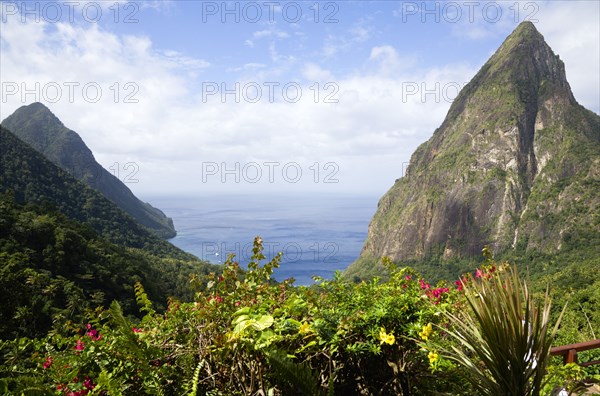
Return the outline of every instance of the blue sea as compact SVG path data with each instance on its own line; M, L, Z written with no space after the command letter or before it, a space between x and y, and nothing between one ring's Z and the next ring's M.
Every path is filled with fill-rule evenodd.
M242 196L233 195L209 195L197 197L148 197L148 201L173 219L178 235L169 241L183 250L214 263L223 263L231 252L242 265L246 265L252 254L252 244L255 237L260 236L263 240L265 254L269 259L279 252L283 252L281 267L275 270L274 277L278 282L293 276L296 285L308 285L313 283L312 275L330 279L336 270L343 270L358 257L367 235L368 224L376 209L378 197L368 196L333 195L281 196L254 195Z

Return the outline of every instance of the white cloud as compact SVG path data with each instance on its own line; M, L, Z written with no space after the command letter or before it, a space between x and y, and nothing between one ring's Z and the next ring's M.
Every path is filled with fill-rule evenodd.
M255 31L253 34L253 38L258 39L269 37L273 37L281 39L290 37L289 34L283 31L277 29L271 28L273 29L268 29L259 31Z
M333 81L335 79L331 71L323 69L318 65L311 62L307 62L302 70L302 74L307 80L316 82L320 81L321 82Z
M224 104L220 93L203 98L202 92L194 91L199 81L191 71L202 73L210 67L209 62L171 49L156 49L151 37L140 35L117 35L95 25L25 24L12 20L2 26L1 81L31 88L38 82L43 89L51 83L79 82L73 103L67 100L65 87L62 98L54 103L38 96L67 126L79 132L103 165L108 168L115 163L135 162L140 165L139 184L130 186L137 191L163 191L240 189L234 182L223 186L218 180L207 183L202 182L202 165L208 161L233 166L253 161L297 162L309 176L311 164L333 162L340 167L340 183L329 185L279 183L244 187L272 190L285 188L326 189L333 191L370 191L376 194L383 193L399 175L402 165L418 145L427 139L442 122L458 85L462 85L474 75L480 64L420 65L411 57L384 43L368 44L366 32L357 31L345 41L332 39L331 55L342 49L338 45L365 45L367 52L350 74L341 75L324 59L304 59L299 56L282 54L278 50L289 52L282 42L270 41L268 57L224 70L235 75L242 90L240 103L235 103L235 95L226 95ZM577 98L583 103L598 108L598 82L596 53L598 39L592 31L593 20L588 9L571 14L556 5L541 14L538 26L552 47L565 61L569 77ZM311 81L301 86L302 98L296 103L286 103L280 88L295 76ZM0 108L2 120L20 106L35 101L34 94L23 99L20 95L10 95ZM81 86L92 82L102 88L103 95L96 104L82 98ZM249 103L243 96L252 94L253 84L259 84L263 98L257 103ZM279 81L273 103L269 103L265 81ZM123 103L128 94L139 103ZM328 97L338 103L324 103ZM557 23L567 17L569 24ZM325 82L336 83L326 87Z
M326 57L332 57L341 52L347 51L353 48L354 46L365 43L370 39L371 39L374 28L370 26L371 20L369 19L361 19L356 23L354 24L344 32L341 34L331 34L327 35L324 41L321 52Z
M379 68L379 73L385 75L397 75L402 71L407 69L415 65L415 60L412 58L407 56L401 57L395 48L389 45L375 46L371 50L369 60L378 64Z
M549 1L539 8L538 17L539 21L536 25L554 52L558 54L565 64L567 78L578 101L590 110L600 113L600 72L600 32L599 28L600 2L594 1L560 2Z

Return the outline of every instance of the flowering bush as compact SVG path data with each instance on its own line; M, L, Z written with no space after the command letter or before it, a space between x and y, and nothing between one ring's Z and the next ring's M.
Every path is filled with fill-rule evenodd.
M222 274L190 279L196 295L193 303L182 303L172 299L164 313L156 312L140 283L135 286L137 302L145 316L135 322L125 317L118 303L113 301L109 309L98 313L69 337L56 334L43 339L6 342L0 346L2 366L11 368L10 372L2 370L0 385L15 393L34 388L45 394L80 395L171 394L175 395L326 394L381 394L414 395L441 392L456 394L469 392L469 387L457 379L458 366L440 356L439 343L450 342L443 333L447 327L446 313L465 308L461 290L472 277L465 277L455 288L443 284L431 285L411 269L395 267L387 258L382 260L391 275L386 283L377 279L357 284L344 282L339 273L331 280L317 279L317 285L310 287L294 287L291 279L278 284L271 279L272 272L279 266L281 255L264 263L262 240L256 237L253 254L245 272L231 255L224 265ZM487 276L491 269L484 269L479 275Z

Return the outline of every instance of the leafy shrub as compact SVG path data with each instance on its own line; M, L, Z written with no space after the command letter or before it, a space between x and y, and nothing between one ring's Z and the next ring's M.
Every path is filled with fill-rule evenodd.
M264 264L262 240L256 237L253 254L246 272L230 256L221 274L191 279L196 291L195 302L187 303L171 300L165 313L156 313L141 284L135 285L137 302L145 316L138 324L124 316L119 303L113 302L108 310L99 312L71 336L54 334L43 339L6 341L0 347L1 377L10 392L17 393L35 389L45 394L169 394L247 395L254 394L332 394L432 394L433 389L457 393L452 368L433 374L430 369L431 357L423 347L423 329L446 320L439 312L452 308L458 292L443 285L434 288L410 269L398 269L386 260L391 278L383 284L377 279L357 284L345 283L338 273L333 280L320 280L315 287L294 287L290 280L279 284L271 280L272 273L279 265L281 255Z

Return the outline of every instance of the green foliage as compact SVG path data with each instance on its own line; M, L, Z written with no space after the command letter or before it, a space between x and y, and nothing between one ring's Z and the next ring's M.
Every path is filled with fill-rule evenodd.
M74 220L88 225L110 242L132 248L143 249L157 256L193 260L194 256L180 250L141 225L100 193L77 180L48 160L32 148L20 140L5 128L0 125L0 194L11 196L19 203L40 205L50 211L57 211Z
M586 369L575 363L570 363L565 365L561 364L557 365L552 365L548 367L545 383L542 394L549 395L558 390L565 389L569 395L583 395L587 393L587 387L584 382L584 380L595 380L596 382L600 381L600 375L592 375L586 372Z
M72 334L53 334L44 339L4 342L0 348L1 367L15 367L24 373L18 378L4 370L0 375L12 392L20 392L27 386L34 386L49 392L60 391L120 394L226 394L231 395L272 394L342 395L351 394L430 394L434 391L458 392L464 386L456 382L453 366L442 373L432 373L419 334L423 327L444 320L439 312L451 308L458 293L441 285L432 287L412 270L395 268L388 260L384 260L392 276L386 284L376 280L354 284L344 283L339 274L331 281L320 280L317 288L293 287L289 281L278 284L271 280L272 273L279 265L280 255L264 263L262 240L256 237L252 258L245 273L230 256L220 275L210 274L205 280L197 278L195 302L185 303L171 300L165 313L155 312L141 284L135 285L136 299L146 314L138 325L124 316L120 304L114 302L107 311L94 315L87 325L73 330Z
M125 184L102 167L95 159L92 153L77 133L65 127L60 120L56 117L40 102L21 107L3 121L2 126L8 129L24 142L29 145L70 175L98 191L141 224L151 229L162 237L171 238L175 236L175 231L171 220L166 217L161 211L137 199Z
M460 313L446 313L453 326L447 333L461 345L444 351L447 357L464 366L468 373L467 378L482 395L539 395L542 390L542 385L549 357L549 353L558 324L550 331L550 301L547 294L542 304L536 304L525 283L519 280L516 269L500 267L497 275L484 276L482 281L462 282L470 310Z
M127 314L139 315L136 298L142 313L154 313L150 297L163 309L169 296L190 300L194 296L187 286L190 274L205 274L218 268L199 261L157 257L141 250L118 246L108 242L98 235L91 227L71 220L59 213L32 205L22 206L7 198L0 195L0 287L3 291L3 299L0 308L0 340L23 336L34 337L45 336L50 329L63 334L74 329L74 324L82 321L98 307L104 307L114 300L119 300ZM148 296L141 287L142 282L148 291Z
M294 287L290 281L274 283L271 276L280 263L281 255L265 263L262 240L257 237L247 272L230 255L221 273L195 277L191 285L195 290L193 303L170 300L165 312L156 311L141 282L135 285L135 298L145 315L136 323L125 315L121 304L113 302L108 309L89 313L89 318L60 333L53 333L44 338L23 338L0 342L0 383L13 395L36 389L44 394L111 395L157 394L162 395L388 395L475 394L481 383L469 384L473 368L486 371L478 362L487 361L487 367L497 366L496 374L508 380L523 377L514 373L527 373L530 387L540 390L539 375L545 365L542 350L549 345L551 334L540 335L547 330L548 308L538 310L514 272L504 271L498 277L489 250L484 251L486 263L473 277L467 274L454 288L442 282L433 286L410 268L398 268L386 257L380 261L390 275L386 283L376 279L356 283L343 281L339 273L331 280L320 279L314 287ZM592 375L573 367L550 367L544 391L558 387L576 389L581 378ZM466 345L455 339L458 333L474 345L467 357L454 358ZM470 310L488 315L489 326L482 328L476 318L466 314ZM511 343L516 358L498 353L506 343ZM493 375L486 372L478 374L489 382ZM494 387L496 394L513 394ZM496 336L494 345L484 334ZM461 365L466 359L471 362L466 369ZM518 368L507 373L507 366ZM485 349L484 358L476 355ZM531 364L534 355L537 365Z

